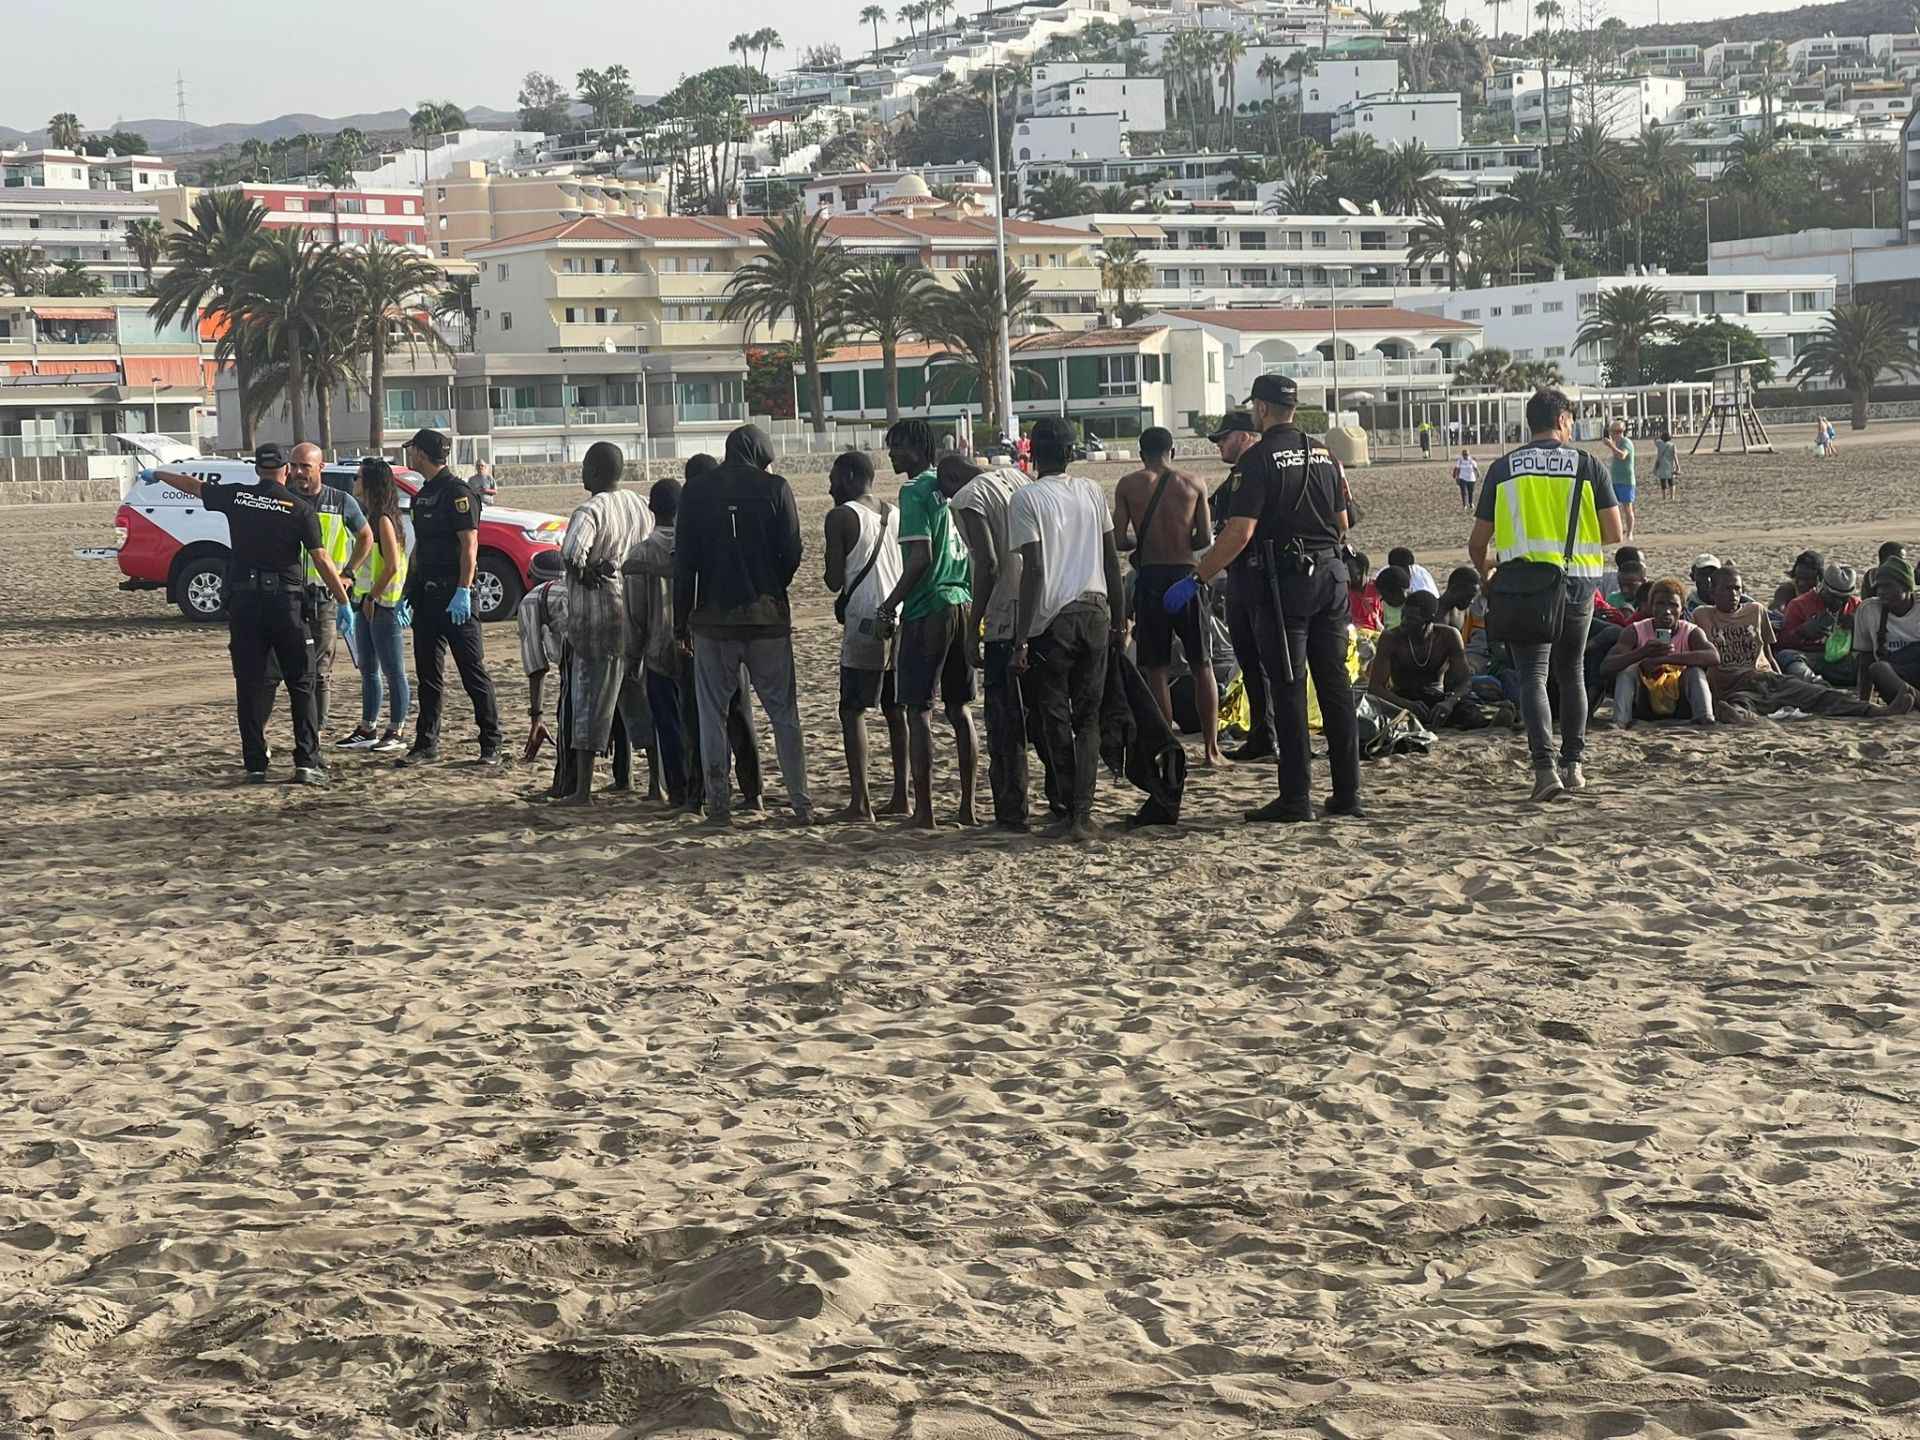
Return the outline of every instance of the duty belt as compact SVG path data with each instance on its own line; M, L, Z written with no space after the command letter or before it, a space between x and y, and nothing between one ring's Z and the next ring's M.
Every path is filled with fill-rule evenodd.
M304 581L290 583L280 574L255 570L244 570L229 578L229 587L235 591L270 593L281 592L296 592L304 589Z

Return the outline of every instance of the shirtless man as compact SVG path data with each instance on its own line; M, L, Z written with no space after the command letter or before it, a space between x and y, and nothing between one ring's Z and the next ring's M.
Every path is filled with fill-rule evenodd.
M1206 766L1224 763L1219 744L1219 698L1212 667L1210 622L1205 588L1177 613L1168 616L1161 601L1171 585L1195 573L1194 555L1210 546L1212 537L1207 491L1201 479L1172 467L1173 436L1166 428L1152 427L1140 439L1143 468L1121 479L1114 500L1114 537L1117 550L1132 550L1136 572L1134 614L1136 654L1164 719L1174 724L1169 681L1173 638L1177 634L1192 674Z
M1402 623L1381 635L1369 675L1368 690L1379 703L1409 712L1433 728L1482 729L1497 719L1510 719L1510 712L1491 718L1471 699L1472 681L1459 630L1436 622L1438 598L1421 590L1406 595Z

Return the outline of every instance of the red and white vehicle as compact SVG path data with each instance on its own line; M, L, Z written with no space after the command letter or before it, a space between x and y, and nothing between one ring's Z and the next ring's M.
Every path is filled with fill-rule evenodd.
M208 512L197 498L154 480L152 470L142 470L115 518L115 547L125 590L160 589L192 621L215 621L225 617L229 535L225 516ZM559 547L567 525L563 517L488 505L482 510L473 600L475 617L484 622L510 619L533 583L529 566L534 554ZM257 474L249 461L198 459L170 466L209 483L253 485ZM323 475L326 484L351 491L358 462L328 464ZM402 469L395 472L404 512L423 481L415 472ZM411 523L406 542L412 547Z

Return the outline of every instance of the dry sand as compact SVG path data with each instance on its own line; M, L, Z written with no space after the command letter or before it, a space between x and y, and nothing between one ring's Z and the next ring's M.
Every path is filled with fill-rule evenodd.
M5 907L0 913L0 1435L79 1437L693 1436L968 1437L1912 1436L1920 1433L1920 1224L1913 955L1920 723L1779 723L1738 732L1598 734L1591 796L1541 813L1519 804L1525 761L1511 736L1449 737L1435 756L1369 770L1371 823L1258 834L1234 822L1271 772L1196 777L1182 830L1071 847L982 833L840 827L802 834L769 817L718 837L620 799L581 819L522 802L539 777L454 763L422 775L343 755L327 791L239 788L223 640L69 552L103 540L113 507L46 507L0 516L0 784ZM1767 584L1809 540L1857 557L1920 526L1911 447L1850 440L1842 460L1695 461L1676 506L1642 505L1656 572L1712 547ZM1360 474L1369 550L1407 539L1437 571L1460 555L1465 531L1439 463ZM842 800L827 605L811 600L800 646L812 771L824 805ZM510 626L488 637L508 716L523 713ZM443 748L461 755L470 722L456 695ZM808 595L823 494L807 491ZM1133 802L1103 781L1107 819Z

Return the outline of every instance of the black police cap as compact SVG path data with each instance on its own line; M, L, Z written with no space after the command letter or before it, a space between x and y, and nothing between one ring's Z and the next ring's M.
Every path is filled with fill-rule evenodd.
M1281 408L1295 408L1298 402L1298 386L1291 377L1269 373L1257 377L1253 383L1248 403L1261 402Z
M445 461L448 451L447 438L435 429L420 429L407 443L407 448L417 450L430 461L438 463Z
M274 442L266 442L257 446L253 465L258 469L282 469L287 467L289 462L282 446Z
M1248 413L1244 411L1233 411L1224 416L1219 427L1208 436L1209 441L1217 444L1227 436L1234 433L1258 434L1259 430Z

